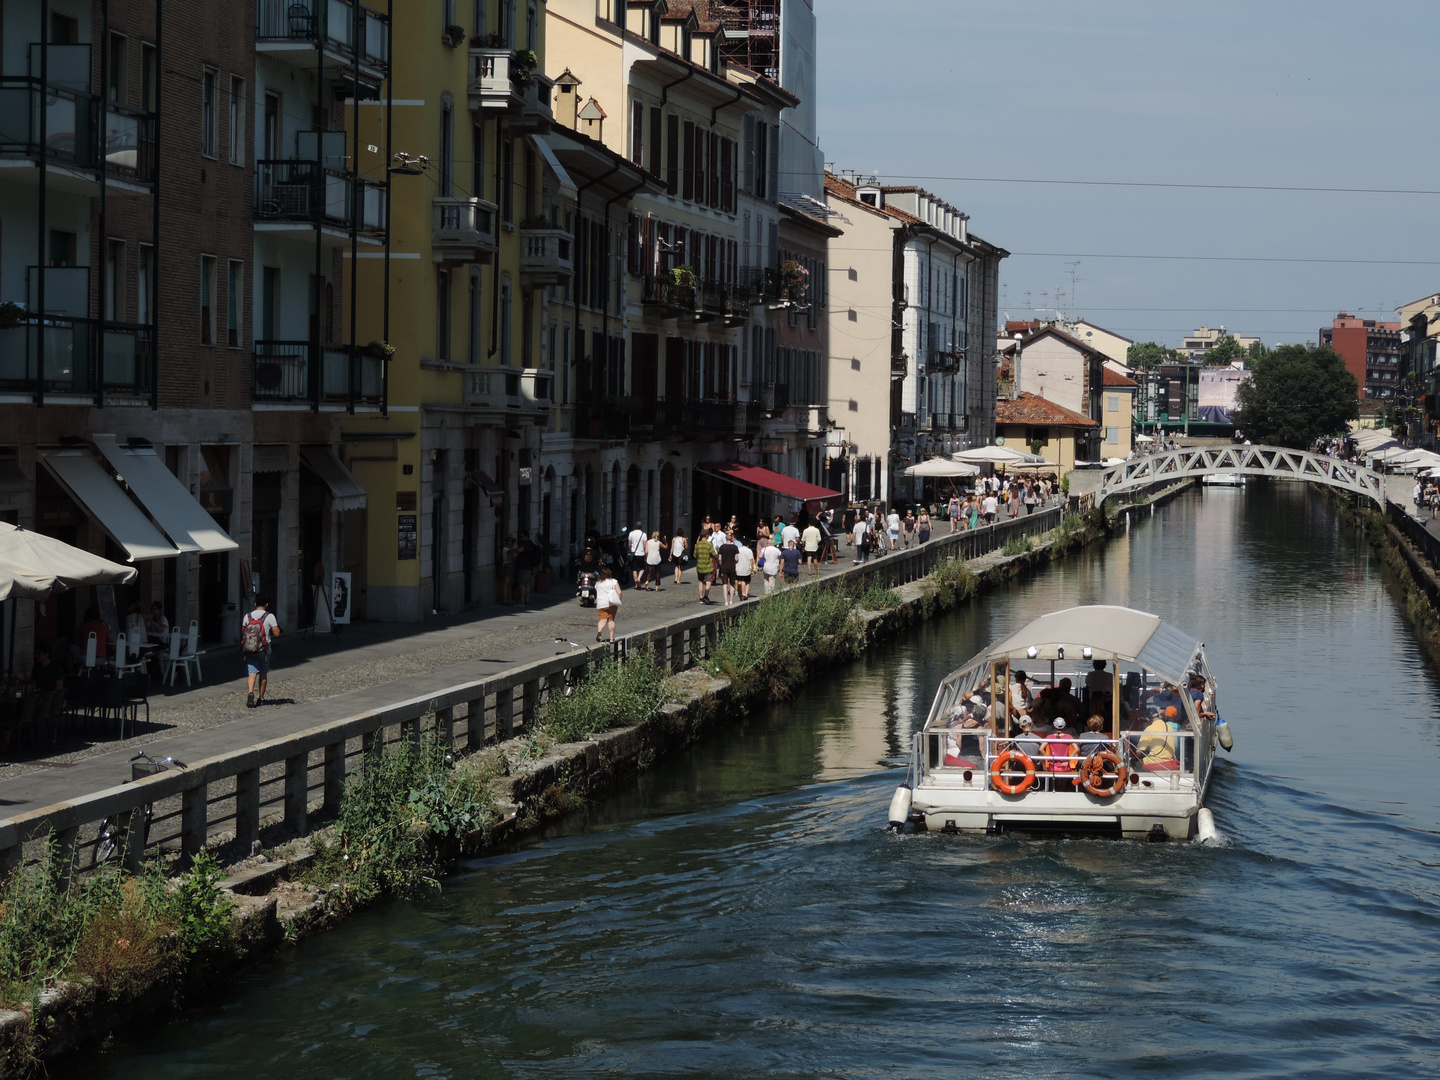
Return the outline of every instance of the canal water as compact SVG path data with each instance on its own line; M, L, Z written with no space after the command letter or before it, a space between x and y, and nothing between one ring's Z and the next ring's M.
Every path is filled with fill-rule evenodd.
M515 853L474 863L432 897L388 904L247 974L216 1007L186 1015L57 1075L124 1078L695 1077L954 1077L973 1067L988 1077L1432 1077L1440 1075L1440 812L1435 795L1440 758L1440 682L1411 637L1377 559L1312 493L1293 485L1254 484L1248 489L1195 492L1138 519L1128 534L925 627L806 689L795 702L753 716ZM1220 760L1210 794L1222 845L888 834L883 822L911 731L922 721L937 679L995 637L1048 610L1086 602L1118 602L1158 613L1204 640L1237 745Z

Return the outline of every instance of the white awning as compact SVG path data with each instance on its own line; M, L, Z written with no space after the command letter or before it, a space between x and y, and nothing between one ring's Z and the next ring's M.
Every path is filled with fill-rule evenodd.
M542 135L531 135L531 141L539 152L558 180L561 193L567 195L571 198L577 198L577 188L567 171L560 162L553 149Z
M224 532L150 447L120 447L113 435L97 434L91 437L98 449L155 521L181 551L206 553L226 552L238 549L238 544Z
M103 528L126 553L130 562L173 557L180 551L164 537L122 489L99 464L88 450L47 450L40 453L43 463L77 503L97 519Z
M300 447L301 461L314 472L331 492L334 509L344 511L365 509L368 504L368 494L366 490L329 447Z

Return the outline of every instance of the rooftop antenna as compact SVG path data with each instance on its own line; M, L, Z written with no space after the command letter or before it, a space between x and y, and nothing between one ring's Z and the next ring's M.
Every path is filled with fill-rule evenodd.
M1070 282L1070 317L1068 321L1074 322L1077 303L1077 284L1079 280L1077 271L1081 261L1077 259L1064 264L1069 268Z

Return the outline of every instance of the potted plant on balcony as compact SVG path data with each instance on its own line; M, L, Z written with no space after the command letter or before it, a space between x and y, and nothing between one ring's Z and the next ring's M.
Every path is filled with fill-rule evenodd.
M696 282L695 269L689 265L682 265L674 268L671 272L675 285L682 289L693 290Z
M466 40L466 34L463 26L452 24L446 26L442 33L442 42L449 47L456 47Z
M482 34L478 33L471 36L469 44L471 48L479 49L484 48L494 49L505 48L506 44L501 34L497 32L491 32Z
M396 350L394 346L386 341L372 340L365 346L364 351L366 355L387 361L393 359Z
M512 57L510 75L512 82L517 86L523 87L528 85L533 81L535 69L538 65L538 57L534 51L527 49L521 49L515 51Z
M779 269L779 275L782 297L787 300L798 303L804 299L808 286L809 270L795 259L789 259L782 262Z
M533 215L523 218L519 223L520 230L546 229L551 229L556 226L548 218L543 215Z

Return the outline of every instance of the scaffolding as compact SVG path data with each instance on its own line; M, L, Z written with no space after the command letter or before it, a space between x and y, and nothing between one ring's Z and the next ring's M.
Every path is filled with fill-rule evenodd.
M721 55L726 61L739 64L778 83L780 79L780 0L733 0L733 3L712 3L711 14L722 30Z

